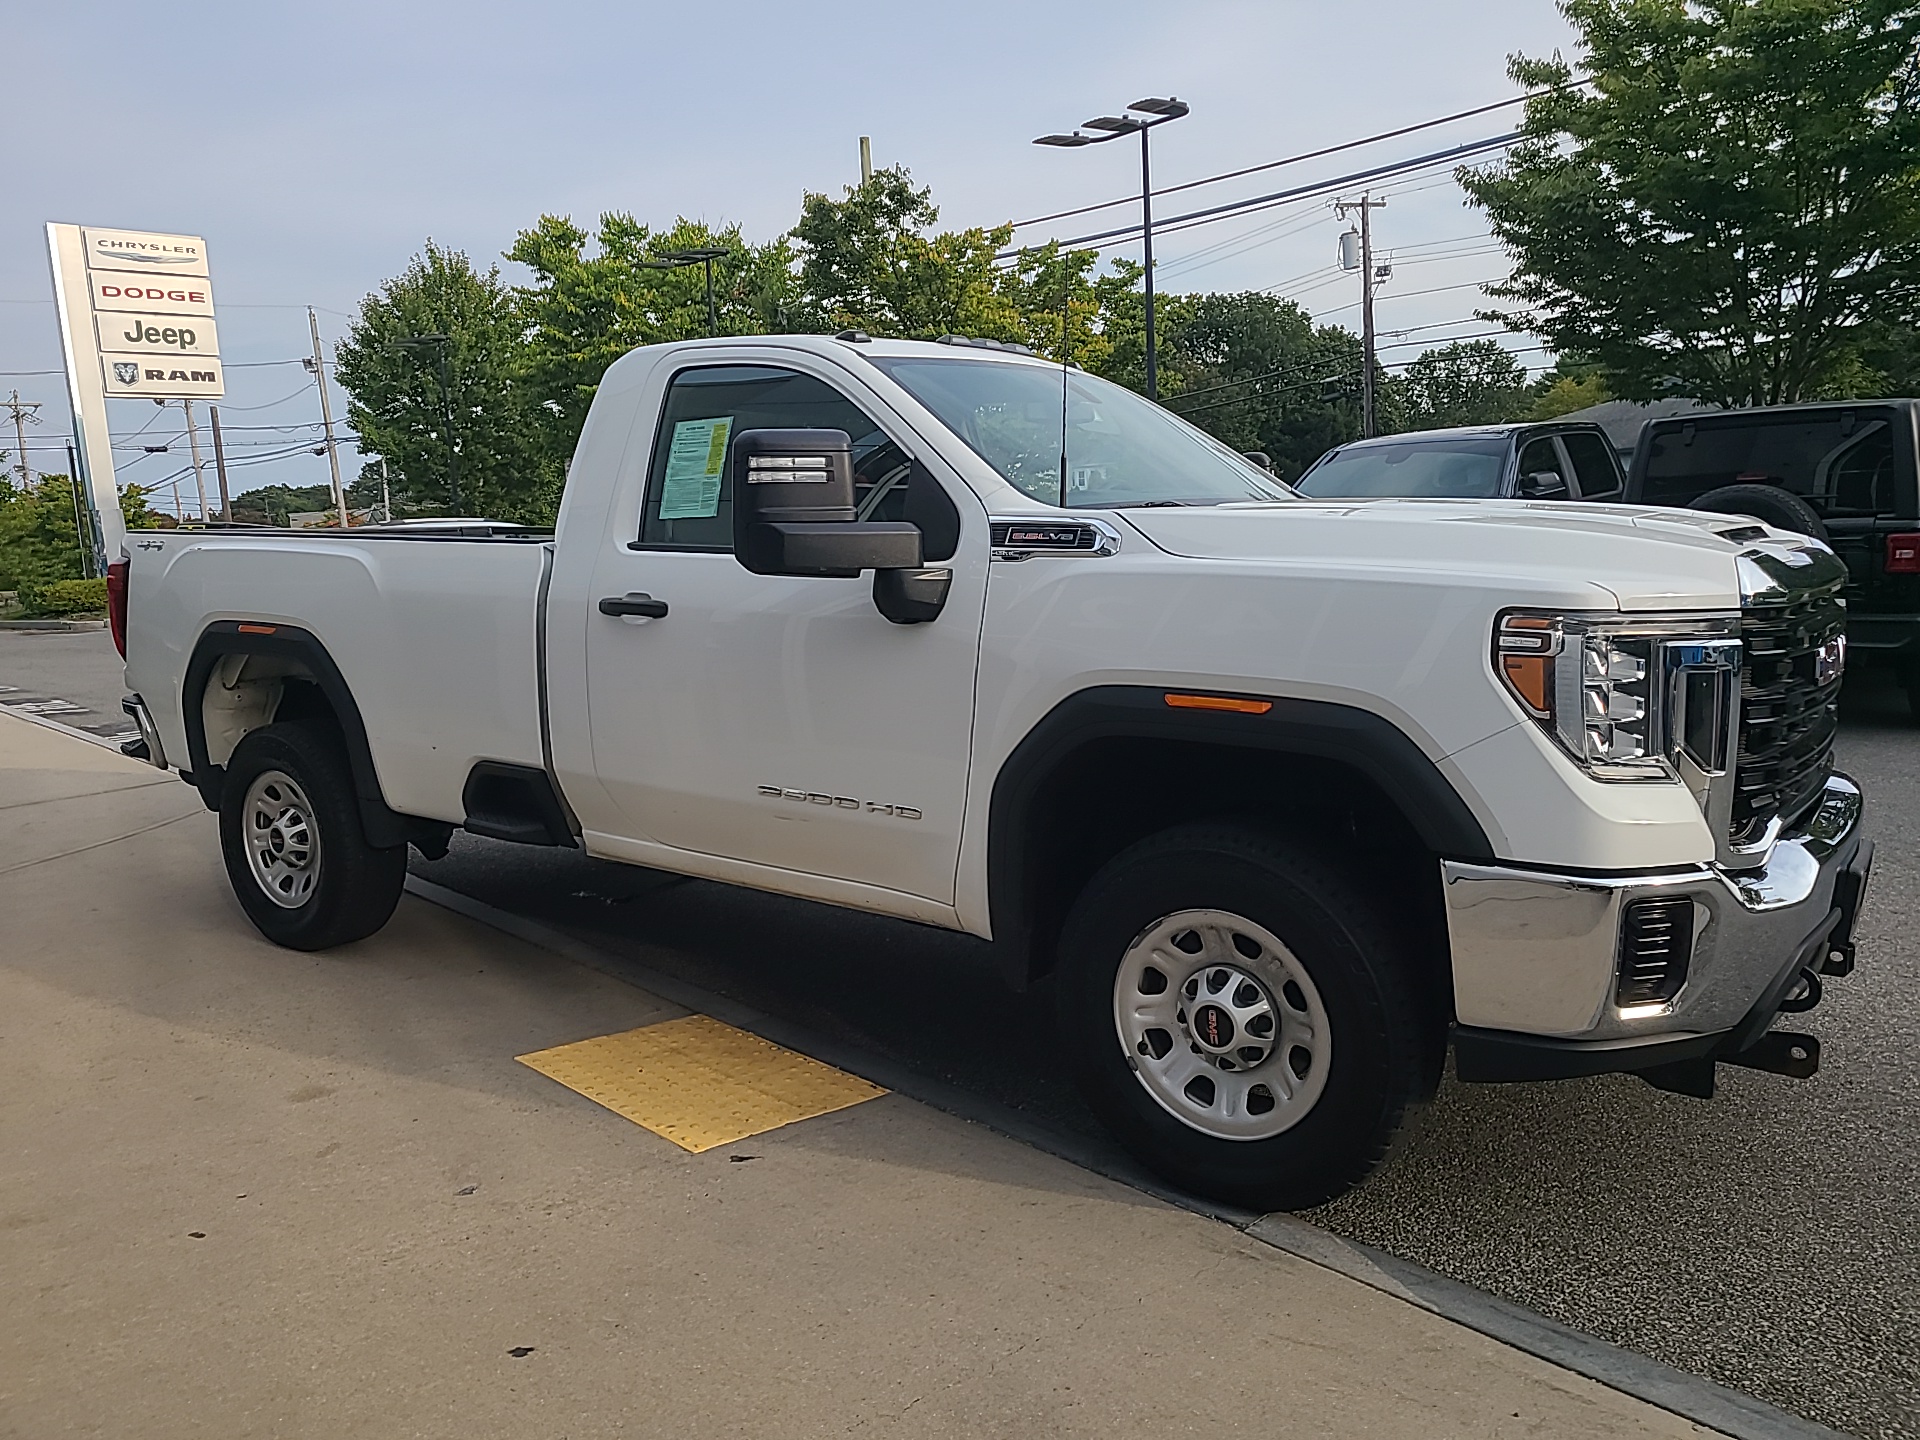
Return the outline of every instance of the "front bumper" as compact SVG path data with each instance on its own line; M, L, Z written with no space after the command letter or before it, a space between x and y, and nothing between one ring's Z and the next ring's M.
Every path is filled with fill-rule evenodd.
M1853 923L1866 887L1873 847L1862 835L1862 795L1851 779L1835 773L1807 817L1777 841L1764 866L1737 872L1706 865L1653 874L1589 875L1443 861L1443 877L1455 987L1455 1061L1461 1080L1527 1080L1653 1069L1687 1061L1723 1059L1748 1052L1786 1005L1803 1010L1820 994L1820 977L1851 969ZM1658 1004L1620 1004L1618 996L1622 919L1635 900L1681 897L1691 899L1695 930L1684 986Z

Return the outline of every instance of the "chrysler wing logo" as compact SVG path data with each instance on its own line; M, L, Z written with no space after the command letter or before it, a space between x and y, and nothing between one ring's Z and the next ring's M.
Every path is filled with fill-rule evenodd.
M131 362L115 362L112 367L115 380L124 385L132 385L139 379L139 367L137 363Z
M1816 684L1824 686L1838 680L1844 671L1846 642L1844 634L1834 636L1821 645L1815 654L1814 661Z

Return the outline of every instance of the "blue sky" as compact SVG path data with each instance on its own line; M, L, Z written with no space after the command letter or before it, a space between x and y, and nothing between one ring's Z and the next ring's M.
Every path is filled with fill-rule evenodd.
M945 225L993 224L1136 192L1138 150L1126 143L1073 152L1028 142L1148 94L1178 94L1194 112L1155 136L1155 184L1170 184L1281 157L1507 97L1506 55L1565 47L1569 31L1549 0L1481 0L1469 6L1408 0L1139 3L802 4L422 3L84 5L18 0L9 9L4 92L11 161L0 211L0 389L44 402L45 423L30 435L35 468L63 468L64 381L59 360L42 227L48 220L205 234L209 242L230 391L222 407L238 462L289 448L319 416L316 393L296 360L309 346L304 305L317 305L325 337L337 338L363 295L402 267L426 237L492 260L542 211L590 220L613 208L664 224L677 214L740 223L751 238L770 238L793 224L804 191L837 191L858 178L857 136L871 135L876 164L904 164L933 189ZM1376 230L1396 269L1378 305L1387 361L1410 359L1422 339L1477 332L1474 283L1502 274L1503 262L1443 171L1391 184ZM1341 223L1315 200L1168 237L1156 244L1162 290L1276 288L1328 320L1357 326L1357 282L1329 270ZM1348 172L1509 129L1509 110L1341 156L1189 192L1197 207ZM325 460L303 453L234 470L234 485L324 483ZM114 401L116 433L150 427L135 445L180 434L179 411ZM120 452L122 480L157 481L183 458ZM1056 229L1069 236L1132 218L1120 209Z

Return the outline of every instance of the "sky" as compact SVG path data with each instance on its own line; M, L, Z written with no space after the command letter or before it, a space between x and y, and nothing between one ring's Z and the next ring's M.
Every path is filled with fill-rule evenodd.
M941 6L830 1L726 4L353 0L322 6L9 0L0 99L12 145L0 203L0 392L43 404L27 444L34 469L64 470L68 419L43 227L48 220L203 235L208 245L229 391L221 406L234 488L325 483L316 388L298 358L311 351L305 306L313 305L330 348L369 291L402 269L427 237L489 263L544 212L591 221L613 209L662 226L682 214L770 240L794 224L805 192L838 193L859 178L858 136L870 136L876 166L902 164L932 190L944 228L1017 220L1139 193L1138 148L1129 142L1069 151L1029 143L1149 95L1177 95L1193 112L1154 133L1155 188L1251 166L1511 97L1506 57L1570 47L1570 31L1550 0L1375 0L1364 8L1318 0L1184 0L1180 5L989 0ZM1443 168L1376 186L1375 244L1394 267L1376 302L1384 362L1400 364L1434 340L1487 333L1477 284L1504 275L1506 261ZM1333 265L1342 221L1321 198L1155 237L1161 291L1272 289L1329 322L1358 328L1358 280ZM1350 173L1511 130L1515 108L1161 199L1157 218ZM144 401L111 401L119 479L147 485L180 471L186 456L181 410ZM1137 205L1018 231L1022 243L1110 228L1137 218ZM1548 358L1515 336L1505 341L1535 366ZM190 471L180 482L189 514L197 508ZM361 463L349 444L341 457L349 481Z

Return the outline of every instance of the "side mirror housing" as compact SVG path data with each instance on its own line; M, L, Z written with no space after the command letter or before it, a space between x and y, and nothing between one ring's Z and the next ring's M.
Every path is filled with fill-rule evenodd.
M735 558L750 573L852 578L867 570L913 569L921 565L920 531L906 522L860 522L856 520L850 437L843 431L824 429L761 429L739 432L731 446Z
M1519 497L1537 499L1566 498L1569 492L1566 482L1559 474L1550 471L1529 473L1521 477L1518 488Z

